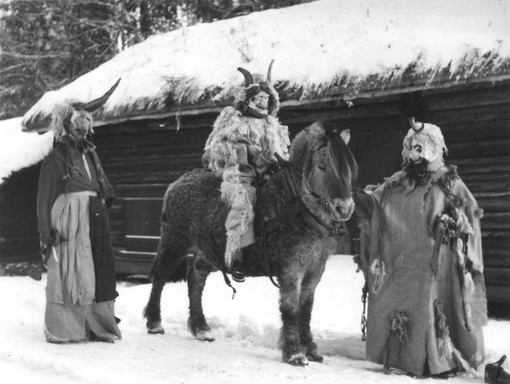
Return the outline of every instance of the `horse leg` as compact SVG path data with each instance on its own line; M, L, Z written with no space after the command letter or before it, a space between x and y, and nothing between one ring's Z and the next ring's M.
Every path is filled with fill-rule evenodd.
M188 327L191 333L200 341L214 341L215 339L210 328L207 323L203 312L202 301L202 295L207 277L212 270L210 266L200 263L200 268L197 268L196 263L193 263L189 269L187 278L188 284L188 292L190 304L190 313L188 321Z
M314 272L307 275L302 283L299 307L300 307L300 315L299 319L300 325L300 340L306 351L306 356L308 360L322 363L324 359L317 351L317 346L313 339L310 327L311 315L313 309L314 299L316 287L320 281L321 273Z
M280 334L280 347L282 350L282 357L284 361L292 365L301 366L308 365L308 360L305 353L305 350L300 341L300 290L302 277L294 275L290 276L284 276L280 281L280 310L283 324Z
M175 235L166 222L162 227L162 236L158 248L158 253L153 263L152 268L150 273L152 281L152 287L150 297L147 305L144 310L144 316L147 320L146 325L149 334L164 334L164 329L161 323L161 308L160 306L162 291L166 283L182 264L184 258L185 250L187 246L186 239L182 236Z
M162 291L166 282L166 279L156 278L152 278L152 287L150 296L149 301L147 305L144 310L144 316L147 320L146 325L148 333L153 334L164 334L165 332L163 327L161 323L161 313L160 304Z

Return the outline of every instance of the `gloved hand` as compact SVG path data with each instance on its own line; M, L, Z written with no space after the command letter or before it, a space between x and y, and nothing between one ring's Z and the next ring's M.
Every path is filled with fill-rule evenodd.
M456 237L458 234L458 226L456 220L451 216L447 213L444 213L439 216L438 221L436 225L440 223L444 225L445 226L445 230L444 239L445 241L452 238ZM437 232L437 227L436 230Z

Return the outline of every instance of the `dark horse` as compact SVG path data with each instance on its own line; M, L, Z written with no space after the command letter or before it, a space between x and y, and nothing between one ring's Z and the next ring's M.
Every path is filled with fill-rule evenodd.
M310 328L310 322L315 290L322 276L332 243L331 236L352 213L354 205L351 195L352 182L357 175L357 165L352 154L334 127L317 122L301 131L292 142L288 165L275 174L258 188L255 212L256 243L243 249L244 262L247 276L273 275L277 277L280 287L280 309L283 324L280 337L283 360L294 365L307 365L309 360L322 362L323 358L317 351ZM195 170L185 174L167 188L164 198L159 249L151 270L152 288L150 298L144 312L149 333L163 333L160 304L162 289L167 281L187 280L190 303L189 329L198 340L213 341L212 332L205 319L202 307L202 294L208 274L219 269L225 272L224 255L226 238L225 221L229 208L220 196L220 181L211 171Z

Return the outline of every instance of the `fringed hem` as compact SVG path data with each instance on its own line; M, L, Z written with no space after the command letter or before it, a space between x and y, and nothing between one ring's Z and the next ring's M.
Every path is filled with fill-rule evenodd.
M221 185L222 198L230 205L230 210L227 217L225 225L227 233L227 240L225 254L225 264L229 267L233 264L234 254L244 246L249 245L250 239L249 234L253 234L253 223L254 215L252 202L255 196L255 189L249 185L243 184L240 180L239 176L234 173L227 178L229 181L223 181Z

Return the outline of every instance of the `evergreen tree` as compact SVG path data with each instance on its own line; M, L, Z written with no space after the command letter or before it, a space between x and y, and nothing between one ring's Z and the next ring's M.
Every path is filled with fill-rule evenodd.
M271 8L279 8L305 2L311 0L255 0L251 1L235 0L4 0L0 5L0 119L23 115L45 92L57 89L104 63L121 50L141 41L154 34L166 32L196 23L211 22Z

